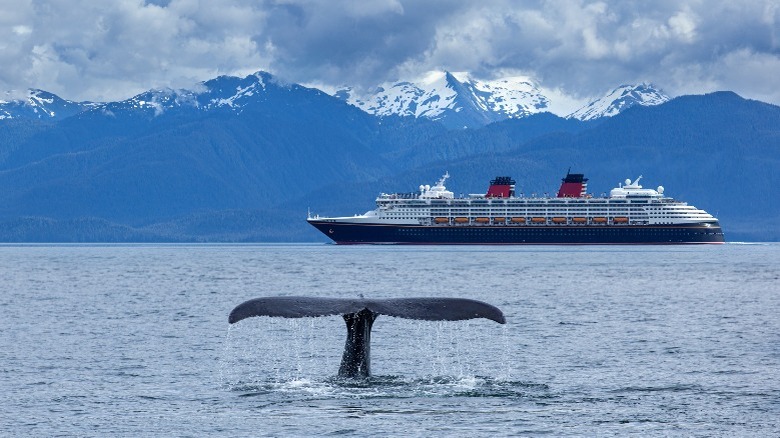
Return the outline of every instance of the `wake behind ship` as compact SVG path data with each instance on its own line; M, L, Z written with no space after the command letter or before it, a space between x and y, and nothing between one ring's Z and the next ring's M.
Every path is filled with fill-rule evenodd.
M382 193L376 200L377 208L364 214L347 217L332 217L308 216L307 221L338 244L681 244L724 243L724 235L717 219L708 213L684 202L664 196L664 188L659 186L656 190L643 188L639 183L640 177L612 189L608 197L593 197L587 194L587 178L582 174L567 173L556 197L528 197L515 195L515 181L508 177L498 177L492 181L486 194L472 194L465 197L457 197L443 185L450 174L446 173L434 186L421 185L418 192L388 194Z

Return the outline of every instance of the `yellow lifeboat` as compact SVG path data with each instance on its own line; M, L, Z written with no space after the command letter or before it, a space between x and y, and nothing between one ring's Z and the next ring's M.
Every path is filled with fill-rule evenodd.
M553 217L552 220L552 222L558 224L562 224L567 222L567 219L564 217Z
M506 222L506 218L504 217L494 217L493 219L493 223L496 224L503 224Z
M477 217L476 219L475 217L475 222L480 223L489 223L489 221L490 221L488 217Z
M512 223L525 223L525 221L526 221L524 217L512 217L511 220Z
M534 217L531 219L532 223L545 223L546 221L547 220L543 217Z
M435 219L434 217L434 222L438 224L446 223L450 222L449 221L447 217L436 217Z
M457 217L453 220L457 223L468 223L469 221L469 219L465 217Z
M594 217L592 221L594 222L592 223L605 223L607 222L607 218L603 217Z
M628 221L629 221L627 217L616 217L613 219L613 223L628 223Z
M587 219L583 217L575 217L571 220L575 223L581 224L587 222Z

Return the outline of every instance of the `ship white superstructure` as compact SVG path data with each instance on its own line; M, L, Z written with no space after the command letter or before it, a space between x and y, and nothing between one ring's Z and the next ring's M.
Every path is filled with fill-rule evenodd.
M421 185L418 192L406 193L380 194L376 200L377 208L364 214L349 217L313 218L318 220L349 223L370 223L388 225L472 226L545 226L550 225L585 226L589 225L606 226L641 225L716 224L717 219L705 211L683 202L664 196L664 188L651 189L643 188L639 183L641 176L634 181L628 180L623 184L611 190L608 197L592 197L581 191L581 196L535 197L516 196L512 185L507 196L492 196L488 194L472 194L465 197L457 197L445 187L448 172L433 186Z

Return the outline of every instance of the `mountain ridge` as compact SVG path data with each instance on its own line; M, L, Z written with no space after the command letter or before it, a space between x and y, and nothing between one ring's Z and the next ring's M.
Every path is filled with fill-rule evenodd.
M491 80L479 80L466 73L441 72L431 72L418 82L404 81L383 84L367 92L359 93L351 87L340 88L330 94L370 114L382 117L395 116L425 118L441 123L449 129L475 128L499 121L524 117L550 110L551 101L534 81L525 77L508 77ZM117 112L136 112L138 117L155 117L167 111L192 112L227 111L240 112L245 105L263 94L266 86L315 88L286 82L267 72L259 71L242 78L224 75L204 81L189 89L151 89L124 100L111 102L73 102L42 90L28 90L26 99L0 100L0 120L17 119L63 120L78 115L100 113L109 116ZM588 120L612 116L634 105L657 105L669 99L647 82L637 85L623 85L584 106L566 117Z
M66 118L88 110L93 106L98 104L90 102L76 102L64 99L52 93L38 89L28 89L24 99L0 100L0 121L7 119L19 118L38 119L61 120Z

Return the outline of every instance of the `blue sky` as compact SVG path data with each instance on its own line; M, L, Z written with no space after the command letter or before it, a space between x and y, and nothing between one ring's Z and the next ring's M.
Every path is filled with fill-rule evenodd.
M780 104L780 0L721 1L591 1L427 0L154 0L0 0L0 90L44 89L71 100L120 100L154 87L185 88L222 74L243 75L264 69L290 82L327 86L352 85L370 87L386 81L416 78L431 70L467 71L484 79L513 75L530 76L544 88L579 100L600 95L622 83L651 82L672 96L731 89L748 98Z

